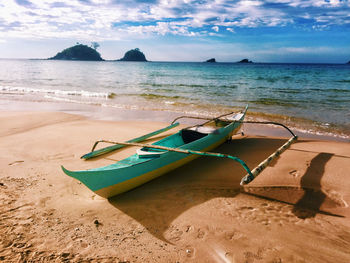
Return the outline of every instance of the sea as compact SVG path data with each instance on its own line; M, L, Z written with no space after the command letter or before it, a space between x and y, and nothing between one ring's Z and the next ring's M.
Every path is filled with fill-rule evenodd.
M0 109L5 110L18 105L29 105L27 110L31 110L41 104L81 106L92 105L91 109L114 109L122 111L170 112L174 115L214 116L241 109L249 105L247 118L251 120L280 122L294 129L304 133L324 135L347 140L350 138L350 64L309 64L235 63L173 62L131 62L109 61L95 62L79 61L31 60L27 59L15 60L1 59L0 64ZM152 119L152 115L144 114L144 118Z

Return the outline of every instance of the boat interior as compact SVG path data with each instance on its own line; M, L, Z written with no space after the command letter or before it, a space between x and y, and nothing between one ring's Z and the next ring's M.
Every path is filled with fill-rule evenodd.
M208 135L210 133L204 133L194 130L188 129L184 129L180 131L182 139L183 140L183 144L187 144L202 138Z
M177 148L195 141L207 136L210 134L215 134L219 129L228 125L237 120L241 119L244 113L234 113L231 117L227 117L227 114L225 119L220 118L206 119L207 121L201 124L188 127L181 130L177 133L171 136L165 138L153 144L173 148ZM139 158L152 158L157 157L168 151L164 150L146 148L142 148L137 150L137 154ZM176 121L181 118L192 118L196 119L197 117L182 116L175 119L172 123ZM203 119L202 117L197 119Z
M226 122L220 121L219 125L217 125L217 121L213 120L212 122L205 123L208 125L198 125L189 127L181 130L177 133L171 136L165 138L155 143L155 145L159 145L172 148L177 148L195 141L207 136L210 134L217 132L218 128L223 127L231 123L232 122ZM147 158L158 157L167 151L163 150L146 148L137 149L137 153L140 158Z

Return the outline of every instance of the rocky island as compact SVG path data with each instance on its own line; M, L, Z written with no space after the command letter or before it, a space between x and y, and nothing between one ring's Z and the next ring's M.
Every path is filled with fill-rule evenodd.
M77 44L77 45L71 47L63 50L64 51L57 53L54 57L48 58L51 60L71 60L92 61L103 61L100 54L94 49L85 45L81 44Z
M214 58L212 58L205 61L208 63L215 63L216 61L216 59Z
M247 59L243 59L240 61L236 63L253 63L253 62Z
M147 62L146 58L143 52L140 51L139 48L135 48L135 49L130 50L125 53L124 57L118 60L119 61L136 61Z

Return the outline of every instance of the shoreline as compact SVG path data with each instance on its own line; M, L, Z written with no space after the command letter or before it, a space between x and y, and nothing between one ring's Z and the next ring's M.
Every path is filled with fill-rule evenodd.
M249 109L247 119L273 121L281 122L306 134L308 133L335 136L341 140L350 140L350 124L348 120L349 82L347 71L343 66L321 66L287 64L283 65L252 65L248 67L239 63L235 67L221 64L217 67L204 63L199 65L182 63L177 65L164 63L124 64L108 64L61 61L40 61L5 62L1 65L8 70L0 74L2 81L0 88L2 100L9 99L13 105L22 101L66 104L68 109L74 107L79 112L79 106L72 106L68 103L83 105L80 108L87 109L86 105L97 105L101 107L125 110L130 109L144 111L164 111L206 116L219 115L229 111L249 105ZM116 116L115 111L95 109L91 111L104 111L107 117L109 112Z
M93 120L122 121L128 120L133 121L154 121L170 123L174 119L177 117L189 114L182 114L178 112L163 110L126 109L122 108L105 107L100 105L84 104L66 102L20 101L6 100L2 99L0 102L0 111L14 111L25 112L29 108L34 112L63 112L83 116ZM252 135L261 136L289 137L289 133L282 128L278 127L254 124L244 124L243 131L248 134ZM293 127L289 127L300 138L320 140L326 140L344 142L350 142L350 137L337 134L330 135L320 131L314 132L305 131L301 129ZM267 121L260 117L256 118L255 114L249 116L249 108L246 120L258 120ZM183 119L182 123L185 125L193 124L193 120ZM282 123L288 126L285 122L280 122Z
M136 147L127 148L90 161L80 160L80 155L90 150L94 141L100 138L126 140L168 125L162 121L97 120L61 112L7 112L1 111L0 147L3 153L0 157L0 201L0 259L4 262L38 261L43 262L61 261L80 262L200 262L204 261L251 262L258 259L264 262L350 262L348 250L350 243L350 197L349 193L350 183L346 176L349 170L350 148L349 143L302 139L293 145L259 175L248 187L241 189L238 184L245 172L240 166L229 160L201 157L184 166L130 191L107 200L97 196L83 185L61 171L60 165L76 170L88 169L110 164L135 153ZM286 139L238 134L233 140L218 147L215 151L241 157L252 168L284 143ZM173 134L174 129L162 135ZM147 142L162 138L158 136Z

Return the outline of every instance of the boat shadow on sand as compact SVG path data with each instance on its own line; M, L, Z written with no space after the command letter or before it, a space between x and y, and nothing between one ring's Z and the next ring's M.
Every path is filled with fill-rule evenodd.
M324 174L324 170L327 162L331 159L334 154L326 153L319 153L312 159L308 168L306 172L301 179L300 183L301 187L304 191L303 195L297 202L294 207L293 212L296 216L302 219L313 217L317 214L321 207L327 197L325 193L322 190L321 184L321 180ZM306 211L305 208L310 208Z
M293 205L292 213L300 219L314 218L318 214L322 214L331 216L342 217L343 208L347 207L346 202L335 192L326 192L329 190L322 188L321 181L325 173L325 167L330 159L333 157L350 158L345 156L339 156L332 153L320 152L319 153L294 149L291 151L297 151L303 154L302 152L309 154L311 153L316 155L311 160L305 159L307 164L307 168L304 174L300 176L299 184L291 185L284 185L280 180L281 186L277 181L276 185L270 186L261 185L244 188L244 192L251 195L288 204ZM292 174L297 171L294 170L288 173Z
M146 184L126 193L109 199L110 204L134 219L145 227L154 236L164 241L169 242L163 235L171 226L173 221L188 210L215 198L226 197L232 198L243 192L239 184L241 179L246 173L244 169L238 164L231 160L225 160L207 157L201 157L184 166L177 169ZM219 152L237 156L246 161L247 165L252 168L283 144L286 141L282 139L258 138L241 138L224 144L212 151ZM294 211L299 211L303 205L303 198L301 198ZM319 208L324 199L316 198L321 202L317 204L316 210ZM330 158L329 155L321 158L324 163ZM257 195L264 197L264 191ZM309 199L310 196L305 196L304 199ZM305 181L309 177L305 174ZM315 179L320 180L322 176ZM275 165L276 161L270 165ZM251 154L253 150L255 154Z

